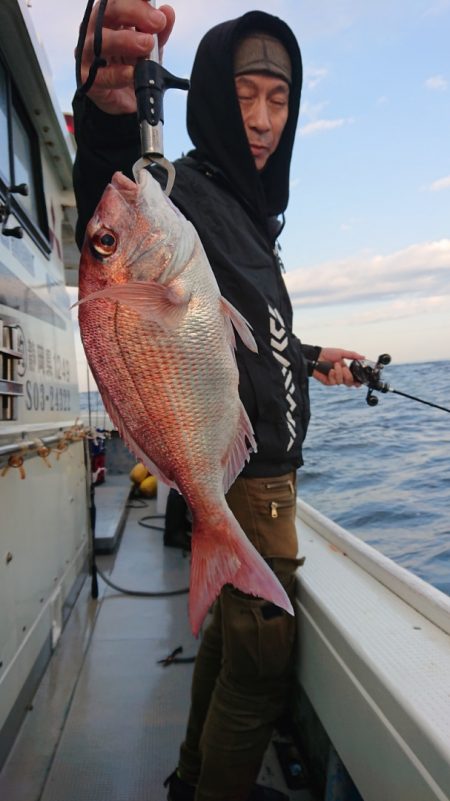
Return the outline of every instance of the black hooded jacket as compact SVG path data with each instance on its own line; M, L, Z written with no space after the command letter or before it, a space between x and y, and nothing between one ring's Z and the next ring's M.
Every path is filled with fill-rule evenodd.
M276 217L285 211L288 201L290 163L298 117L302 79L301 55L294 35L285 23L272 15L255 11L216 26L206 34L199 45L193 67L187 107L187 128L195 149L175 163L177 177L170 197L197 229L222 293L249 321L258 345L258 354L251 353L238 339L237 356L240 375L240 394L254 427L258 449L242 473L248 476L277 476L302 465L301 447L309 420L308 375L305 359L316 359L321 348L301 344L292 332L292 309L281 272L275 238L281 227ZM291 58L292 74L288 119L277 149L262 172L257 172L247 140L234 85L233 56L235 44L245 33L256 30L268 32L283 42ZM132 166L139 156L139 132L135 115L110 118L86 99L74 101L75 128L78 147L74 171L74 183L79 214L77 240L81 247L85 228L113 171L120 169L131 177Z

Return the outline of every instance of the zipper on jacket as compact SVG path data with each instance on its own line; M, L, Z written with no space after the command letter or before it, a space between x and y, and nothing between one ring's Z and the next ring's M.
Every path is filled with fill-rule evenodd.
M295 495L294 483L289 479L288 479L281 482L277 481L265 484L265 488L269 490L272 489L281 489L287 487L289 490L291 495Z
M270 514L273 519L279 518L278 517L278 509L287 508L292 508L292 501L288 502L281 503L281 502L272 501L270 504Z

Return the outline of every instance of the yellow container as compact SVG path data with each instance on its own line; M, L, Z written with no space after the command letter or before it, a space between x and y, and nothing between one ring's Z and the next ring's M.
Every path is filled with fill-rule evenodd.
M147 497L152 498L156 496L157 488L157 480L155 476L149 475L139 484L139 491Z
M143 481L149 476L149 472L147 468L141 463L137 463L133 468L130 473L130 478L133 483L140 485L142 481Z

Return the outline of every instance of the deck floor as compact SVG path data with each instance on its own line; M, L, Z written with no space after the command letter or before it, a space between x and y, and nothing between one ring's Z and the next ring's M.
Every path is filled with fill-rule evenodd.
M0 775L0 798L10 801L165 801L164 780L175 767L188 713L192 663L163 666L158 662L181 645L184 657L195 656L198 644L190 632L187 617L187 594L159 598L133 597L111 589L99 576L99 598L92 600L90 577L85 583L40 685L12 751ZM155 592L187 588L189 581L189 560L180 550L163 547L162 532L146 528L141 522L162 526L162 520L142 521L142 517L156 513L155 501L150 501L145 508L132 503L118 549L113 555L97 557L98 567L120 587ZM292 801L312 801L307 791L288 791L272 744L267 753L259 781L285 792ZM109 526L113 491L106 484L96 490L97 522L101 525L102 507ZM118 482L116 494L123 496L123 488Z

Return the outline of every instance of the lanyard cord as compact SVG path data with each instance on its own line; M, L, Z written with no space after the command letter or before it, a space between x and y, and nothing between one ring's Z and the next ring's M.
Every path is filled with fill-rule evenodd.
M98 14L96 21L94 35L94 58L89 70L88 77L84 84L82 83L81 70L81 64L83 51L89 22L95 0L88 0L87 6L84 15L80 28L79 36L76 48L76 78L77 88L76 93L79 97L85 95L91 88L95 80L99 68L107 65L106 60L101 56L103 21L108 0L100 0Z

